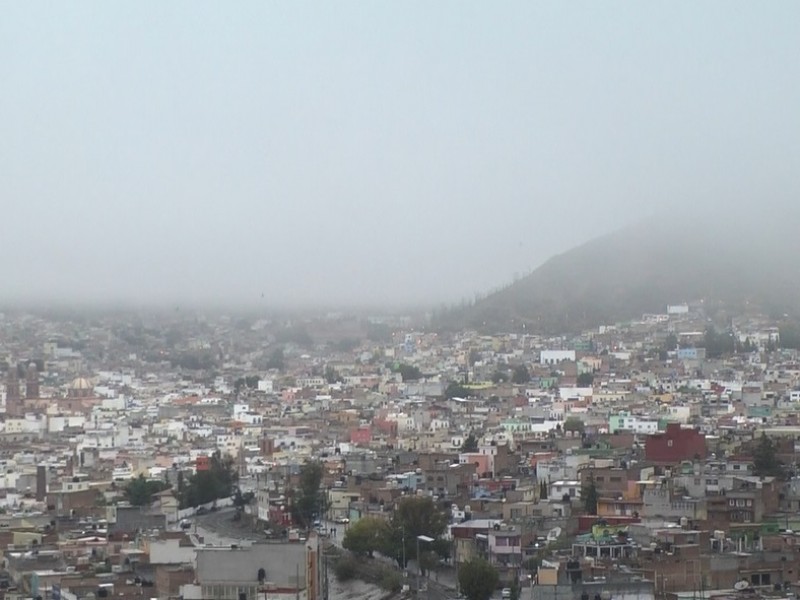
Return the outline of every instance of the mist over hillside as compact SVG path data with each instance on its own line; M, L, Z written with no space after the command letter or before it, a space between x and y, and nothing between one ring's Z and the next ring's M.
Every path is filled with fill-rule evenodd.
M709 311L762 311L772 315L795 314L800 306L800 269L797 264L800 247L798 210L785 208L774 211L728 211L723 214L698 216L689 214L661 216L595 239L550 259L527 276L467 306L446 311L438 320L443 327L471 327L490 330L525 331L549 333L576 332L589 327L637 318L648 312L663 312L667 304L702 301Z

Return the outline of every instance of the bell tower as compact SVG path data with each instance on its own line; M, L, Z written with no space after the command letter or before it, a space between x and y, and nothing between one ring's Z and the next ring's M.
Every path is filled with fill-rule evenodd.
M28 365L26 373L26 399L36 399L40 397L39 380L39 376L37 367L35 363L31 361Z
M17 416L21 413L20 406L20 385L16 365L12 365L7 371L6 382L6 414L9 416Z

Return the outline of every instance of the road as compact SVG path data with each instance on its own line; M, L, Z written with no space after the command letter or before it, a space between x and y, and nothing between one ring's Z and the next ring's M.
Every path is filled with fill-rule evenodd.
M226 508L200 516L195 516L192 521L193 527L189 530L203 537L206 542L217 545L226 545L258 542L263 543L269 542L262 532L253 530L246 520L233 521L235 510L231 508ZM435 572L431 579L423 578L420 582L421 590L419 600L452 600L455 596L453 582L448 580L437 581ZM331 543L341 548L344 536L349 525L325 520L321 524L328 533L336 529L336 535L329 533L326 539ZM412 591L417 589L416 565L410 561L408 568L408 574L405 580ZM378 558L393 566L397 564L388 557L379 556Z
M248 520L244 518L238 521L234 521L235 509L231 508L225 508L192 518L192 526L189 531L194 532L203 537L207 543L223 545L237 544L244 542L263 542L268 541L262 532L254 531Z

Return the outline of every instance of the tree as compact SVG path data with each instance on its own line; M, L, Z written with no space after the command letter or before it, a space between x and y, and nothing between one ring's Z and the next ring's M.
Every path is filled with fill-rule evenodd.
M510 600L519 600L521 591L520 589L519 580L518 576L514 576L510 586Z
M548 496L548 489L546 481L542 480L540 483L540 496L538 496L542 499L546 499Z
M536 573L538 570L540 559L534 556L527 559L521 564L522 568L532 574Z
M298 487L291 490L291 511L294 522L308 529L315 519L325 513L327 506L327 499L321 487L323 472L322 464L318 462L307 462L301 467Z
M407 496L401 498L398 503L389 525L389 531L383 553L395 559L401 568L407 567L402 560L416 559L417 543L417 537L423 535L436 538L443 534L446 528L447 520L445 515L428 496Z
M591 477L588 484L581 492L581 496L586 514L593 515L597 515L598 502L599 498L599 494L593 477Z
M451 558L452 548L451 542L445 539L441 538L437 538L431 545L433 550L439 558L443 561L447 561Z
M396 367L395 372L399 372L403 381L405 382L410 381L417 381L423 378L422 373L418 367L409 364L401 363Z
M506 372L500 370L496 370L492 375L491 379L494 384L498 384L507 382L509 378Z
M469 390L461 384L452 380L448 385L445 391L445 397L448 399L457 398L464 398L469 396Z
M474 434L471 431L464 441L461 448L461 452L468 453L473 453L478 451L478 440Z
M759 442L753 454L754 462L754 475L761 477L768 476L783 477L784 473L783 464L777 457L776 449L771 439L770 440L763 431Z
M235 517L236 519L240 519L244 508L252 502L255 497L254 493L250 491L243 493L240 488L236 486L233 500L233 504L236 510Z
M273 352L266 366L267 369L274 369L280 371L284 369L285 365L285 361L284 352L282 348L276 348Z
M579 374L577 378L577 385L580 387L591 387L593 383L594 379L594 375L590 372L584 372Z
M472 348L469 352L468 358L469 366L474 366L477 362L481 360L481 354L479 350Z
M387 521L376 517L371 517L367 516L360 519L348 528L343 539L342 546L357 556L364 557L368 556L372 558L373 552L385 547L387 538L389 533L389 525Z
M519 365L514 368L512 376L512 383L519 385L527 383L530 381L530 374L527 367L524 365Z
M793 349L800 349L800 323L793 321L786 321L779 325L779 335L780 345L782 348Z
M568 417L565 421L563 427L563 431L576 431L583 434L585 428L585 424L580 418L576 417Z
M357 570L357 563L353 557L345 555L338 558L334 565L334 572L338 581L343 582L351 580L356 576Z
M210 457L208 469L196 471L184 486L180 496L180 503L183 508L201 505L222 498L230 497L234 492L234 487L238 479L238 475L234 467L233 460L229 455L223 457L218 450Z
M342 381L341 377L337 370L333 366L329 365L325 369L325 379L328 384L332 384L337 383Z
M678 340L677 336L673 333L669 333L666 338L664 344L663 349L668 352L676 350L678 345Z
M735 349L734 337L731 332L718 333L713 326L709 326L706 330L702 344L706 350L706 356L709 358L718 358L724 355L733 354Z
M133 506L144 506L150 504L154 495L170 487L168 483L160 480L146 479L142 473L139 476L129 481L124 490L125 499Z
M378 583L380 587L384 590L395 594L401 591L403 583L400 573L388 567L384 567L380 572L380 575Z
M474 558L462 564L458 576L460 589L464 595L469 600L489 600L497 587L499 581L499 577L496 569L486 561L480 558Z

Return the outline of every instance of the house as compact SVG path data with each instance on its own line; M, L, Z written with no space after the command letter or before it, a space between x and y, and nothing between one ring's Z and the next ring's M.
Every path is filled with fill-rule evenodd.
M645 445L645 456L646 460L662 465L674 465L686 460L694 460L700 458L706 458L708 451L705 436L697 430L683 427L679 424L672 423L667 425L666 430L662 433L651 435L646 438Z

